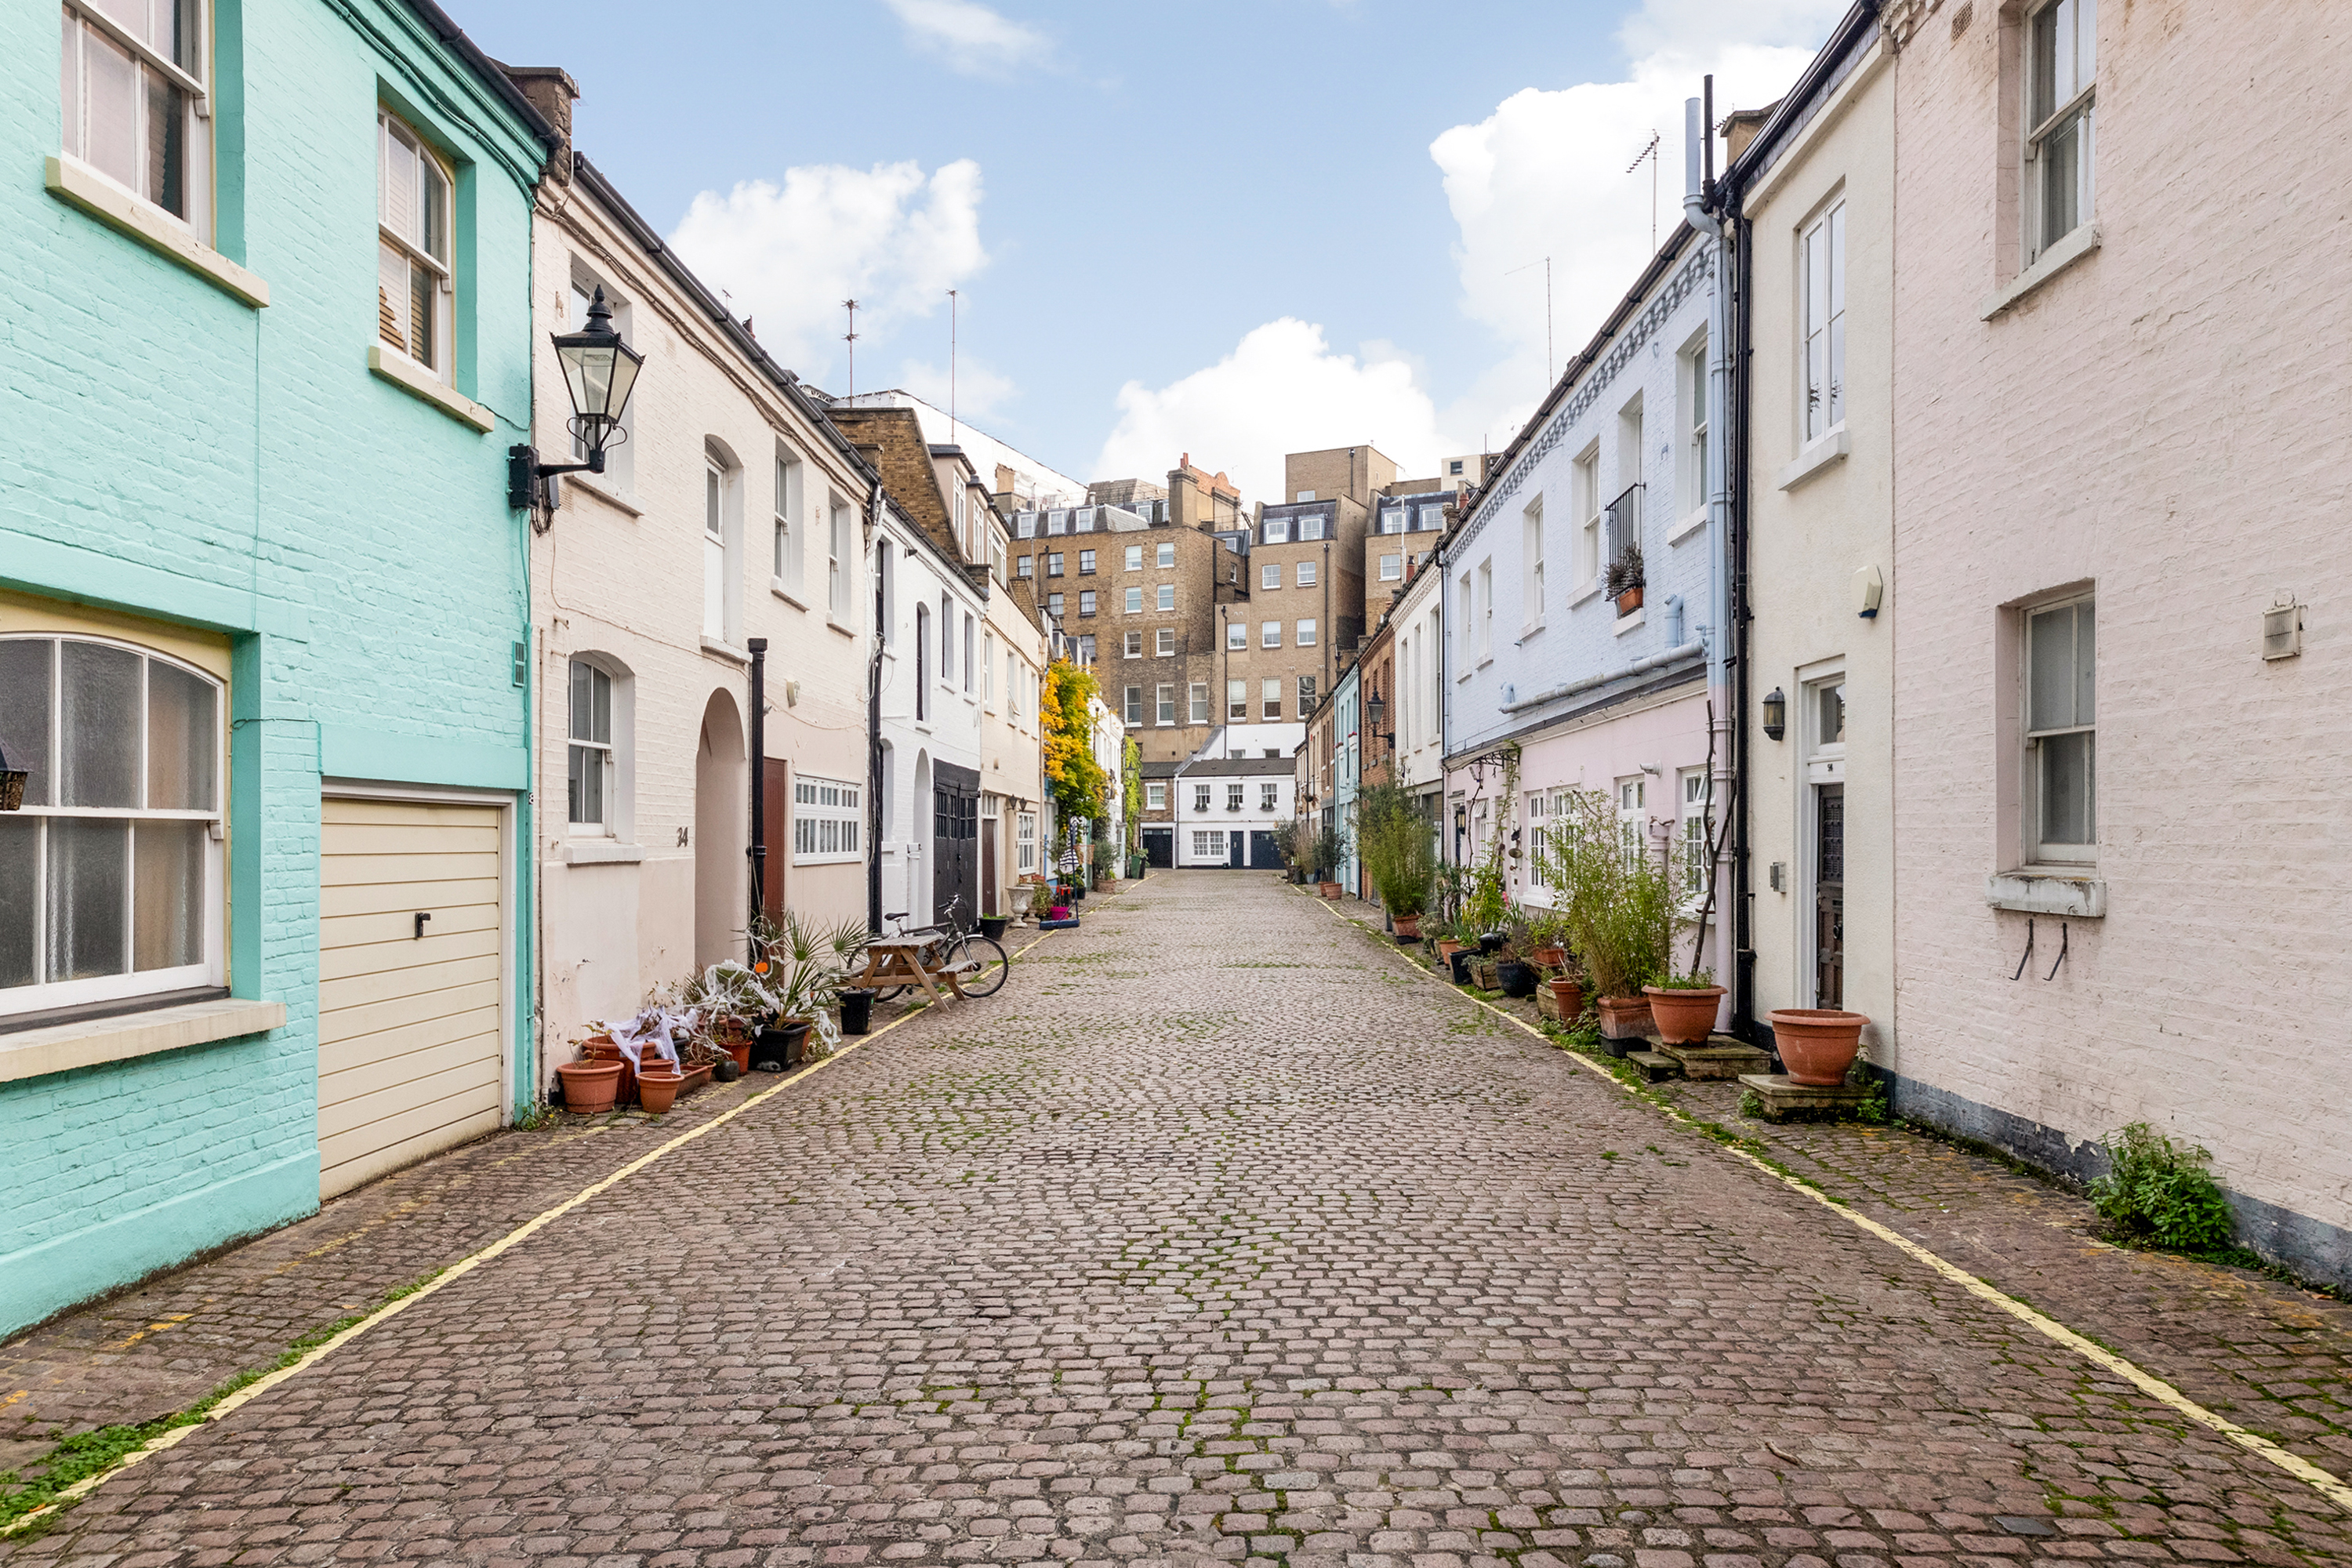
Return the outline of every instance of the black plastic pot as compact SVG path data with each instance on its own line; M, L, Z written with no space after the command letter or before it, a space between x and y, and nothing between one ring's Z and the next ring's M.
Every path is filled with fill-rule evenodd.
M1002 942L1009 924L1009 917L1000 916L982 916L979 922L981 933L992 941Z
M1533 966L1515 959L1500 961L1497 966L1497 978L1504 994L1514 997L1526 997L1533 994L1537 981L1537 972Z
M845 1035L863 1036L869 1033L874 994L871 990L845 989L839 994L840 1027Z
M1480 935L1477 940L1480 952L1485 953L1492 953L1503 946L1507 939L1505 933L1498 931L1491 931Z
M810 1026L805 1021L793 1021L775 1028L763 1027L756 1033L751 1055L755 1070L776 1072L799 1065L804 1058L805 1039Z
M1467 985L1471 981L1470 966L1475 954L1470 949L1458 949L1448 957L1452 981L1458 985Z

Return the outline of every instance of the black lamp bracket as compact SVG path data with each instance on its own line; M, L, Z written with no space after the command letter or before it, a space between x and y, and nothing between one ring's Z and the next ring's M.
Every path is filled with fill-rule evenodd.
M520 444L509 447L509 502L511 510L531 510L549 503L543 484L548 479L568 473L584 471L602 474L605 469L604 447L592 448L585 462L564 464L542 464L534 446Z

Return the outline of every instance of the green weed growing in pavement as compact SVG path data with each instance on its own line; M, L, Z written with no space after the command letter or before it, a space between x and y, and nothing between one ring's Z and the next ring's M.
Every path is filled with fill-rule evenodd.
M2111 1170L2091 1184L2090 1197L2100 1216L2126 1237L2179 1251L2204 1252L2226 1248L2233 1237L2233 1219L2224 1196L2210 1172L2210 1152L2199 1146L2178 1143L2144 1122L2131 1123L2106 1140Z
M1751 1089L1743 1090L1738 1104L1738 1113L1744 1118L1754 1120L1762 1120L1766 1110L1764 1101L1757 1091Z
M184 1409L142 1423L111 1425L68 1436L26 1468L39 1472L28 1478L22 1469L0 1472L0 1534L29 1540L47 1529L47 1520L25 1527L16 1524L27 1515L54 1504L61 1494L78 1483L111 1470L137 1449L173 1430L202 1423L224 1399L258 1380L265 1373L248 1369L221 1384L201 1400ZM420 1289L446 1271L436 1269L409 1283L383 1293L375 1307L312 1330L293 1341L275 1363L272 1371L291 1366L320 1346Z

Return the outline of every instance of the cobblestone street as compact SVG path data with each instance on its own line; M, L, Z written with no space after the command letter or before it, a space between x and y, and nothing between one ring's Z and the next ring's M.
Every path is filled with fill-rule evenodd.
M888 1564L1220 1561L1320 1568L1665 1568L2107 1561L2352 1561L2352 1519L2278 1465L2167 1406L1430 976L1271 875L1162 871L1031 949L997 997L929 1010L625 1180L186 1440L106 1482L41 1535L0 1542L5 1562ZM2158 1262L2193 1325L2149 1325L2106 1263L2084 1262L2084 1310L1957 1249L1958 1221L1910 1234L2244 1424L2344 1475L2346 1313L2256 1277ZM384 1218L340 1231L362 1281L266 1315L268 1345L489 1241L604 1174L662 1140L639 1131L587 1140L560 1130L496 1138L438 1164L468 1173L542 1147L529 1183L428 1199L430 1166L355 1196ZM1922 1139L1909 1186L2032 1216L2053 1280L2085 1243L2039 1211L2076 1202ZM328 1242L299 1226L245 1251L297 1259ZM54 1361L79 1342L72 1320L42 1332ZM669 1129L740 1100L714 1093ZM1824 1171L1858 1157L1816 1141Z

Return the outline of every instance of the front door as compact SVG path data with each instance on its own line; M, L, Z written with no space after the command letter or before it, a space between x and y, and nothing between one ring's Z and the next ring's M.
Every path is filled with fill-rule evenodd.
M1174 831L1172 827L1147 827L1142 830L1142 839L1147 863L1150 867L1165 868L1173 867Z
M1239 829L1228 833L1228 868L1244 868L1247 863L1245 850L1246 834Z
M1815 875L1815 1005L1823 1008L1843 1008L1843 784L1816 786Z
M944 921L950 918L950 900L961 898L959 918L968 925L977 915L979 775L976 770L943 763L934 763L934 798L933 920Z

